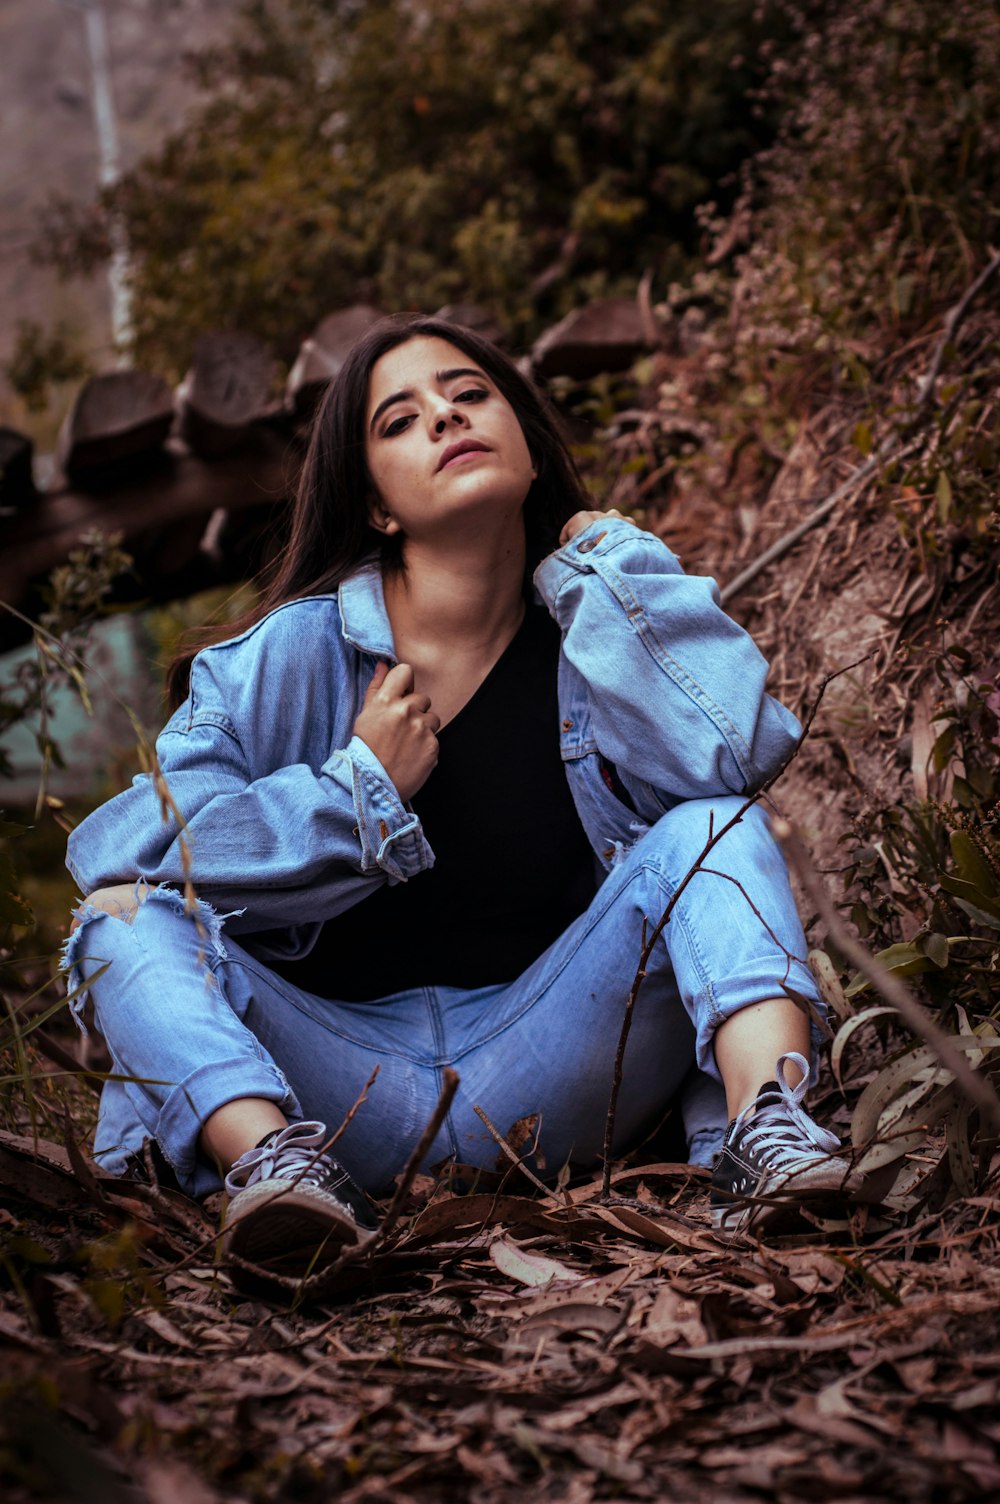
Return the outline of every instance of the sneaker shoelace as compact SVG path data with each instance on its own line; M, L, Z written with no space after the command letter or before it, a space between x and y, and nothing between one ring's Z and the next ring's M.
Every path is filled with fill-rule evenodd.
M226 1178L226 1189L230 1196L265 1179L274 1178L293 1180L300 1184L322 1185L339 1167L329 1154L317 1152L328 1136L326 1125L316 1120L291 1125L270 1135L259 1145L243 1154L233 1165Z
M759 1163L770 1168L784 1168L809 1157L832 1154L842 1148L837 1136L817 1124L800 1105L809 1087L809 1066L803 1056L794 1051L779 1057L776 1069L776 1082L768 1085L735 1120L733 1138L739 1136L742 1149ZM789 1060L801 1070L802 1078L794 1088L784 1079L783 1066Z

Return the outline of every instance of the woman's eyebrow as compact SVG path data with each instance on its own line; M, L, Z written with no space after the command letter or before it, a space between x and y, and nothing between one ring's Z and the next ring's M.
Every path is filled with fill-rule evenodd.
M463 376L471 376L484 380L488 379L482 371L477 368L469 367L459 367L435 372L435 380L439 385L443 385L453 379ZM373 431L380 416L391 406L398 402L412 400L414 396L412 389L406 389L389 396L379 403L374 412L370 421L370 431Z
M436 372L436 381L442 385L455 378L462 376L473 376L483 379L487 379L482 371L477 368L469 367L460 367Z

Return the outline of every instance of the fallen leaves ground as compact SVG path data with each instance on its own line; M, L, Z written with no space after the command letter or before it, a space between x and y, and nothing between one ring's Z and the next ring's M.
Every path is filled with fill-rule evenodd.
M621 1169L612 1187L619 1204L599 1205L599 1182L545 1197L513 1182L463 1198L420 1180L390 1243L321 1301L285 1306L239 1294L213 1261L214 1225L209 1212L168 1191L101 1177L72 1149L8 1133L0 1136L2 1250L0 1475L7 1504L31 1500L171 1501L254 1500L428 1501L595 1500L959 1500L1000 1494L1000 1275L996 1192L958 1201L909 1225L858 1213L841 1228L804 1227L769 1242L718 1239L708 1227L706 1173L668 1162Z

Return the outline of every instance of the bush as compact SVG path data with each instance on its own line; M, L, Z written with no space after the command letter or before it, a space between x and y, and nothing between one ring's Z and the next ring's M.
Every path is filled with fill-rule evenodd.
M705 262L690 278L674 281L660 310L677 355L644 436L664 470L652 499L705 493L758 504L806 418L833 404L837 429L853 435L857 463L890 434L908 436L918 415L923 436L912 452L881 466L877 483L921 561L943 561L968 543L982 555L995 547L999 527L995 502L1000 439L994 396L1000 373L1000 343L989 291L983 293L943 353L938 378L916 414L920 387L947 314L982 269L997 235L1000 146L1000 32L991 0L960 0L948 7L928 7L920 0L852 0L833 7L810 0L775 0L774 32L783 24L793 40L767 48L770 63L760 102L780 120L774 141L743 166L740 195L730 211L704 205ZM731 484L738 462L757 487L749 498ZM682 452L668 441L674 432L696 437ZM646 474L638 473L634 489L645 498Z
M741 349L765 371L800 362L835 364L839 375L861 386L902 336L924 325L971 278L998 225L998 165L1000 161L1000 32L991 0L958 0L943 8L916 0L857 0L834 7L807 0L779 0L799 44L773 60L763 97L782 114L777 140L745 168L742 199L736 214L750 243L737 261L732 310L741 332ZM729 217L714 228L729 233Z

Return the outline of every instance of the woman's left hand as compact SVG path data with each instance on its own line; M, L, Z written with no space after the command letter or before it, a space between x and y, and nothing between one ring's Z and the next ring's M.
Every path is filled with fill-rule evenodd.
M594 510L582 510L574 514L565 524L560 534L559 541L560 547L564 546L575 536L593 522L603 520L610 517L625 521L634 526L638 526L632 518L624 517L622 513L613 508L606 511Z

